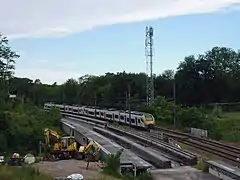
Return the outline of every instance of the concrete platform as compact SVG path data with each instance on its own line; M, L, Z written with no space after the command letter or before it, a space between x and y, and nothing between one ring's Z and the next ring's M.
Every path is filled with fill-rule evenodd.
M137 169L145 169L152 168L152 165L147 162L141 158L130 151L124 148L113 141L90 129L86 127L82 127L84 126L83 124L79 124L70 120L64 119L62 119L63 122L67 122L76 128L74 134L75 138L79 143L83 142L83 138L87 138L90 140L94 140L100 144L100 147L103 155L112 154L116 154L119 150L124 149L123 153L122 153L120 161L123 166L125 165L123 164L131 164L135 166L136 166Z
M224 162L220 161L207 161L206 164L208 167L209 172L217 177L225 179L240 179L240 169Z
M203 172L188 166L181 166L183 167L179 167L170 169L160 169L152 170L151 172L155 180L219 180L219 179L207 173L203 173Z

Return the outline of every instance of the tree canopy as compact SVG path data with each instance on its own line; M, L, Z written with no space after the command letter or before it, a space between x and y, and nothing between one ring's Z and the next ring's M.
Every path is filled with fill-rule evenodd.
M240 87L240 51L235 51L232 49L224 47L215 47L210 50L197 56L190 55L186 57L179 65L175 73L173 70L165 70L162 74L154 76L155 96L162 96L168 99L172 99L173 95L173 83L176 82L176 99L179 104L191 106L220 102L236 102L240 101L240 97L239 93ZM131 87L131 94L133 101L133 107L145 102L146 96L146 73L133 73L119 72L117 73L106 73L105 75L97 76L87 75L83 76L78 79L68 79L64 84L58 85L55 83L51 85L42 84L40 79L32 80L24 78L19 78L15 77L10 80L10 92L15 93L19 96L32 101L36 104L42 104L46 101L52 101L61 103L91 105L94 105L95 97L97 100L97 105L100 106L124 108L125 106L126 93L128 90L128 83Z

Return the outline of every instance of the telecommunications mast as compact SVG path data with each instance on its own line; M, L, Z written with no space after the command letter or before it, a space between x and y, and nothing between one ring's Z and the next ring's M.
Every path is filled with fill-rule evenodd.
M147 97L146 102L148 106L151 106L154 102L154 83L152 63L153 53L153 28L151 26L147 26L146 29L145 46L146 65L146 93Z

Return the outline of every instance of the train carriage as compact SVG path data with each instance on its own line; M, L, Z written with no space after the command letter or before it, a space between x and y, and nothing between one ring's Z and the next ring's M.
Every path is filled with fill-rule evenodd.
M154 128L155 122L154 116L148 113L133 111L131 111L131 119L129 119L129 111L116 110L110 109L102 109L93 107L81 106L75 106L65 105L50 103L45 103L44 105L44 109L49 111L52 107L56 107L60 109L61 113L67 113L77 115L81 115L100 119L105 120L111 122L116 122L122 124L131 124L131 126L136 127L147 129L150 129Z

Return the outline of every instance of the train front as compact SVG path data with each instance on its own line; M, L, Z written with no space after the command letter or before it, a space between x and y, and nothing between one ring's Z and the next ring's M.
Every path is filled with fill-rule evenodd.
M149 114L144 114L145 124L148 129L154 129L155 123L155 117L154 119L153 115Z

